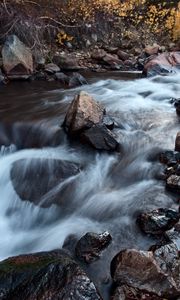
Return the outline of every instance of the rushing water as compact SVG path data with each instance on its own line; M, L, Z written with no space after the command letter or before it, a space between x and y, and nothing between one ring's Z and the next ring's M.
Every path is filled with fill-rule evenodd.
M174 149L174 143L176 134L179 129L179 121L169 98L180 97L180 74L169 77L157 77L153 79L122 80L108 79L97 79L90 84L81 88L66 91L59 89L57 84L53 83L46 84L34 83L12 84L5 87L0 87L0 114L1 118L0 131L1 150L0 167L0 259L17 254L54 249L62 246L65 239L69 234L75 234L79 237L88 231L99 232L107 230L113 235L113 243L105 252L101 260L93 264L93 268L99 273L99 281L105 280L111 258L122 248L131 247L146 249L153 243L152 238L143 236L136 224L136 217L139 212L159 207L176 207L175 198L165 192L164 182L159 178L162 171L162 167L156 158L158 152L163 149ZM73 161L85 166L80 173L71 180L77 182L73 187L73 191L69 191L71 195L68 210L63 211L63 207L57 208L56 204L46 208L36 206L28 201L21 201L14 189L10 177L10 172L13 162L23 158L36 158L55 158ZM123 148L122 155L116 154L98 153L92 150L88 150L75 143L70 143L63 131L58 127L63 121L67 108L73 97L81 89L90 93L99 101L103 103L109 113L116 119L117 125L115 132ZM48 141L53 139L54 134L59 137L56 147L49 146ZM46 146L41 149L35 149L43 142ZM51 190L51 195L62 187ZM35 146L32 139L36 140Z

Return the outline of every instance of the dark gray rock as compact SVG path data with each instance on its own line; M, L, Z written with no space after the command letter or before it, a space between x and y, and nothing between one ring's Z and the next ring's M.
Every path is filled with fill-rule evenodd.
M180 132L178 132L176 137L175 146L175 151L176 151L180 152Z
M88 232L90 233L87 233L77 242L75 250L77 258L81 260L87 262L85 263L90 263L96 260L100 257L101 252L109 245L112 239L111 235L107 232L105 232L101 234L92 233Z
M119 150L118 149L119 143L118 143L114 134L104 125L98 124L99 125L94 125L89 129L84 131L81 135L82 141L83 141L98 150L113 151Z
M58 72L55 74L55 78L56 80L64 85L68 85L69 83L69 77L63 73L62 72Z
M70 77L68 85L71 89L72 88L86 84L87 84L87 80L79 73L75 73L75 71Z
M72 182L66 183L63 189L58 190L58 186L62 183L67 179L76 175L80 172L80 167L78 164L68 161L55 159L39 158L33 158L31 159L21 159L14 162L12 166L11 173L11 178L14 189L22 200L27 200L32 202L43 207L47 207L55 203L62 206L69 204L67 199L71 194L68 188L72 187ZM51 193L54 189L54 191L51 195Z
M179 115L180 117L180 99L176 99L175 103L174 104L174 105L176 109L177 115Z
M52 74L59 72L60 72L60 69L58 65L57 67L57 65L53 63L48 63L50 64L46 64L45 67L45 72L51 75Z

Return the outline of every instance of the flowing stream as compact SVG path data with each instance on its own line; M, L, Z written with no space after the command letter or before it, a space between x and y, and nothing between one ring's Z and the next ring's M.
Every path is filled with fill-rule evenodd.
M102 259L94 263L89 268L95 281L101 284L106 281L111 259L119 250L129 247L148 249L154 241L149 237L142 234L136 224L136 218L139 212L161 207L176 207L176 197L166 192L164 181L160 179L164 167L158 162L157 155L162 149L174 149L175 136L179 130L179 121L170 99L180 97L180 74L167 77L158 77L151 79L126 80L115 78L107 79L102 76L91 78L89 85L70 90L63 90L59 88L57 83L14 83L4 87L0 87L0 139L1 145L0 168L0 259L19 254L53 249L61 247L68 235L74 234L79 237L88 231L99 232L107 230L113 235L113 243L103 254ZM49 207L39 207L28 201L22 201L14 190L10 177L10 173L13 163L23 158L27 159L40 158L54 158L72 161L84 166L79 174L70 179L72 183L65 209L54 204ZM122 145L123 150L121 154L100 153L82 146L77 142L70 142L60 126L62 123L69 104L74 96L79 90L84 90L93 95L95 99L103 103L108 113L115 118L117 125L114 131ZM61 190L62 182L50 192L49 197ZM53 136L58 137L58 142L53 144ZM35 128L33 132L30 128ZM43 142L44 147L40 147ZM45 201L44 197L40 201Z

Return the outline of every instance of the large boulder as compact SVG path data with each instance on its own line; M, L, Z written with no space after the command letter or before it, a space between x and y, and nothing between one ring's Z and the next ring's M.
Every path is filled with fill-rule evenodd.
M180 132L178 132L176 137L175 146L175 151L176 151L180 152Z
M153 210L153 211L140 214L137 219L137 222L144 233L155 235L161 234L170 229L179 221L180 217L180 216L179 212L178 212L173 209L160 208L160 209Z
M179 273L180 263L178 254L178 250L176 250L174 245L169 249L165 248L160 248L154 253L151 251L142 251L131 249L124 250L117 254L114 258L111 263L111 273L114 283L119 286L126 285L132 287L133 289L137 289L145 293L149 293L161 297L173 299L178 296L180 296L180 282Z
M89 128L93 125L102 122L104 113L104 108L98 103L94 100L92 96L85 92L81 91L78 95L76 95L74 99L70 105L68 110L63 124L65 128L70 134L74 134L84 130L85 129Z
M109 245L112 239L111 235L107 232L101 233L103 234L99 234L88 232L90 233L87 233L77 242L75 250L77 258L81 260L87 262L85 263L90 263L96 260L100 257L101 252Z
M71 56L73 55L67 55L69 54L61 53L63 54L55 55L52 60L52 61L59 66L61 70L66 71L76 71L82 68L79 65L79 63L76 57Z
M3 300L35 300L39 299L58 300L62 299L65 300L80 300L84 299L91 300L98 300L102 299L97 291L95 286L78 264L73 260L62 250L54 250L56 251L38 253L13 257L3 261L0 264L0 298Z
M2 49L3 67L3 68L5 72L8 76L18 76L31 75L33 72L33 60L31 50L27 47L20 41L16 35L11 35L9 36L8 36L4 45Z
M113 151L119 150L118 149L119 144L117 140L116 141L116 136L103 124L97 124L99 125L94 125L89 129L84 131L81 135L82 140L94 148L98 150Z
M163 53L159 55L151 57L149 59L145 64L143 73L147 76L149 77L164 74L168 74L173 72L177 72L178 69L180 69L180 52L172 52L168 53Z
M80 172L80 166L76 163L68 161L55 159L39 158L34 158L30 159L21 159L16 161L12 164L11 173L11 178L14 189L22 200L27 200L32 202L37 205L45 207L49 206L54 203L58 204L62 206L66 206L68 201L67 202L67 198L70 197L70 186L72 186L72 182L67 182L68 179L72 177L72 178ZM64 188L58 189L59 185L64 183ZM50 192L53 191L53 193Z

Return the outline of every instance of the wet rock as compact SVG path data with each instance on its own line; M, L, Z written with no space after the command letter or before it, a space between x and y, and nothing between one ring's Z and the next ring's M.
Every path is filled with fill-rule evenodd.
M83 130L87 128L89 128L93 125L102 122L104 113L104 108L93 99L92 96L85 92L81 91L78 95L76 95L74 99L70 105L65 118L63 126L64 126L67 131L71 134L73 134Z
M166 164L167 164L172 161L180 162L180 156L179 152L174 152L176 151L167 150L169 151L165 151L161 153L160 154L160 162Z
M69 83L68 84L70 88L72 88L86 84L87 84L87 80L79 73L73 73L69 80Z
M91 58L92 58L98 61L100 60L101 61L107 53L106 52L105 50L101 49L95 49L91 54Z
M69 83L69 77L62 72L57 72L55 75L55 79L57 80L64 85L68 85Z
M111 300L166 300L161 297L159 297L156 295L151 294L146 292L141 291L138 289L131 287L127 285L121 285L123 286L118 286L115 290L111 298Z
M64 241L62 248L65 249L73 256L75 255L75 248L78 241L78 236L74 234L71 234L67 236Z
M102 124L98 125L94 125L89 129L85 130L81 135L82 141L84 141L90 145L94 148L98 150L113 151L119 150L118 149L119 144L117 140L116 141L116 136L104 125L100 125Z
M160 47L161 46L157 45L149 46L151 45L145 47L147 48L144 49L144 53L145 52L147 56L155 55L158 54Z
M34 158L30 159L22 159L15 161L12 165L11 171L10 175L13 186L16 192L22 200L27 200L32 202L43 207L47 207L55 203L62 206L66 206L67 204L68 195L70 195L70 190L67 189L72 185L72 181L68 181L68 179L76 175L80 172L80 166L77 164L69 161L63 160L43 158ZM63 184L63 188L60 188L61 184Z
M176 99L174 105L176 108L177 115L180 115L180 99Z
M60 54L53 57L53 63L54 63L59 66L61 70L66 71L75 71L81 69L81 66L80 68L79 63L76 57L71 56L66 54Z
M180 295L179 275L175 270L172 275L172 273L166 273L167 268L163 271L163 264L161 267L160 258L160 252L158 259L158 254L153 255L153 252L149 251L140 251L133 249L128 249L122 251L115 256L111 263L111 274L114 281L116 285L127 285L135 289L139 289L145 293L154 294L160 297L175 297ZM180 268L179 267L179 260L176 260L176 267Z
M148 62L145 64L143 72L145 75L149 77L159 75L165 75L173 72L177 72L177 71L180 67L180 53L178 52L171 52L169 53L164 53L154 57L150 58Z
M168 177L166 183L167 188L176 193L179 193L180 189L180 176L176 175L172 175Z
M176 137L175 146L175 151L176 151L180 152L180 132L178 132Z
M78 242L75 249L76 254L77 258L81 260L87 262L85 263L90 263L96 260L100 257L101 252L109 245L112 239L111 235L107 232L105 232L101 234L92 233L88 232L90 233L86 233Z
M129 54L128 53L121 50L120 49L117 53L118 57L123 61L125 61L129 59Z
M76 262L69 257L64 251L60 250L54 250L56 251L38 253L13 257L3 261L0 264L0 283L1 299L4 300L34 300L41 299L58 300L60 299L67 300L71 299L76 300L88 299L89 300L100 300L101 298L97 291L95 286L82 269L78 266Z
M46 64L45 67L45 72L51 75L52 74L59 72L60 72L60 69L56 64L52 63L48 63L50 64Z
M161 234L166 231L170 229L178 222L180 218L180 214L176 211L172 209L162 208L158 209L157 209L150 212L140 214L138 218L137 217L137 222L139 225L142 231L148 234L157 235Z
M109 130L113 130L113 129L115 125L115 120L114 122L113 118L109 117L108 115L104 115L103 119L103 123Z
M16 35L12 35L8 36L4 45L2 49L3 67L3 68L5 72L8 76L16 76L31 75L33 72L33 60L31 50L24 45L18 38Z

